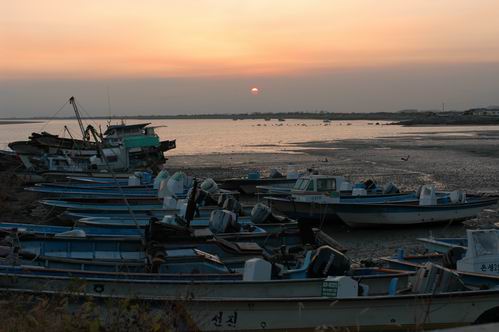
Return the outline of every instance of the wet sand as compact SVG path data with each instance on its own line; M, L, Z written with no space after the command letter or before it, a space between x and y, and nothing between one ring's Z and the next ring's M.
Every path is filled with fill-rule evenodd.
M195 176L219 178L242 176L253 170L269 171L273 167L285 172L287 165L291 163L299 166L302 170L313 168L324 174L343 175L354 181L372 178L379 183L394 182L401 190L415 190L420 184L435 183L440 190L464 189L469 193L483 193L493 195L499 194L499 131L475 133L463 130L463 132L444 135L437 133L420 133L393 138L294 143L291 153L204 154L196 155L170 156L167 162L169 171L182 170ZM368 259L383 255L389 255L402 246L409 252L421 252L424 248L414 239L431 235L453 237L465 235L465 225L461 223L450 225L443 225L373 229L352 229L340 224L326 224L321 227L346 247L351 257L357 259ZM12 178L12 172L3 172L1 176L0 191L0 222L39 222L43 221L45 211L36 203L37 195L23 191L23 185ZM488 222L497 220L497 212L488 212Z

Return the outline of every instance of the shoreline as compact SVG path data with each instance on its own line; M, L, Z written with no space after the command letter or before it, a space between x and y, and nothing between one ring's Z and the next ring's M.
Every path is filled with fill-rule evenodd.
M0 120L0 125L18 124L23 124L38 123L42 123L42 121L30 120L11 120L13 121L5 120Z

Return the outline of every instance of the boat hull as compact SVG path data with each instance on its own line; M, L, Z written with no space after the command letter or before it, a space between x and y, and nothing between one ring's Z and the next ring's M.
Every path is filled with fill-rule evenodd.
M154 297L161 293L161 297L173 299L194 298L268 298L272 297L287 298L311 296L320 297L324 280L323 278L250 281L242 281L242 275L237 273L228 274L191 274L117 273L55 269L24 267L0 266L0 287L10 288L39 289L56 292L64 292L72 286L79 285L79 290L87 294L128 296L134 298ZM407 288L410 273L384 269L372 268L368 275L362 275L362 271L355 277L369 287L370 294L374 295L386 292L392 279L399 278L398 289Z
M448 204L429 206L425 206L405 204L341 204L336 206L336 214L344 223L351 227L368 227L384 225L386 226L401 225L407 225L462 221L476 217L482 209L496 204L498 200L492 199L478 199L467 203L459 204Z
M348 202L354 204L359 204L367 202L377 203L412 200L415 198L414 193L405 193L403 194L399 194L379 195L375 194L364 196L342 196L340 199L340 203L324 203L309 201L310 202L301 201L294 199L274 197L267 197L267 201L273 212L284 215L290 218L320 223L325 222L329 223L341 221L337 214L337 208L344 202Z
M464 326L483 321L487 313L495 313L499 308L499 290L473 291L448 293L393 296L375 296L348 298L306 297L260 298L191 298L171 299L159 295L131 299L127 296L118 296L94 295L73 291L63 293L47 291L26 290L19 288L0 288L4 294L21 294L55 296L70 295L68 299L70 306L90 300L98 307L103 320L112 310L111 301L119 302L123 300L148 306L149 313L167 315L176 313L194 329L202 331L255 331L259 330L272 331L315 331L319 328L337 330L374 331L395 331L420 330Z

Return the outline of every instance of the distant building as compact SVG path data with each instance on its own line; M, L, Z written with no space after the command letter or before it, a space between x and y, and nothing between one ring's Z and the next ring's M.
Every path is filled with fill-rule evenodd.
M483 116L499 116L499 107L495 108L476 108L470 109L464 112L464 115Z

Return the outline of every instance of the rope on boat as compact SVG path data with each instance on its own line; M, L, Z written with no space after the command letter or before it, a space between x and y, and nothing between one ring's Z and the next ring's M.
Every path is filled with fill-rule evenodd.
M45 122L40 131L43 131L50 122L62 111L69 102L69 100L67 100L59 109L55 114L51 116L47 122Z
M114 172L110 166L104 153L100 142L96 139L96 143L97 147L101 154L102 158L104 161L108 169L112 176L113 180L117 186L124 201L127 207L127 209L132 218L139 233L140 235L140 227L137 219L134 213L124 192L122 187L117 179L115 172ZM141 237L141 242L144 247L146 246L146 242L144 237ZM96 136L96 132L92 131L93 135Z

